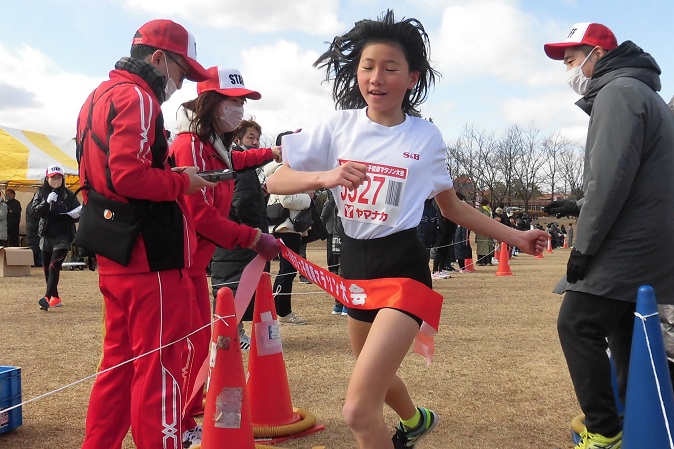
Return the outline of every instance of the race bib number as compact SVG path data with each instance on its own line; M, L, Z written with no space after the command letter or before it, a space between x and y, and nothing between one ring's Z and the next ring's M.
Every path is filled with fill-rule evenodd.
M400 204L402 200L409 171L405 168L362 162L367 165L368 177L363 184L353 190L348 190L345 186L340 188L341 211L339 215L345 218L365 223L393 227L397 224L400 213ZM349 161L339 159L340 165Z

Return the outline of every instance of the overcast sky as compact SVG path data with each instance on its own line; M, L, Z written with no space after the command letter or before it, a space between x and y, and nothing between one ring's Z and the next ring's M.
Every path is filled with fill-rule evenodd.
M182 24L197 37L198 59L205 67L221 65L240 69L247 87L260 91L263 99L246 103L246 116L253 115L262 126L267 142L280 131L310 126L334 109L328 84L322 83L324 74L311 65L333 37L350 29L356 20L377 17L389 7L400 17L414 17L421 21L431 37L431 61L442 77L420 110L425 117L432 117L448 143L456 139L466 124L499 135L510 125L534 126L547 135L559 131L580 144L584 141L588 117L573 104L578 98L566 83L563 63L546 58L543 43L563 40L574 22L602 22L613 30L619 42L632 40L654 56L663 70L661 95L668 101L674 94L674 9L670 1L584 0L389 0L251 0L245 1L219 0L7 0L0 18L0 125L66 137L74 136L77 113L86 97L106 76L120 57L127 56L133 34L147 20L167 17ZM196 96L196 84L188 82L163 107L168 129L172 129L179 104Z

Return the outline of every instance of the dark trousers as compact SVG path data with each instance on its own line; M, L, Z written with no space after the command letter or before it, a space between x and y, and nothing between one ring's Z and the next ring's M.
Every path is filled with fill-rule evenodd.
M7 246L12 247L19 247L20 245L20 236L18 231L18 229L16 233L10 232L8 230L8 233Z
M618 388L620 399L624 403L627 384L631 345L634 322L635 303L615 300L579 292L567 291L560 309L557 326L562 349L564 353L578 402L585 416L585 424L589 431L609 437L616 435L622 428L621 420L618 414L612 384L611 366L607 353L609 347L615 365Z
M66 248L52 252L43 252L43 267L46 283L46 290L45 297L59 297L58 290L58 284L60 276L60 271L68 251Z
M279 256L280 261L279 266L279 272L274 282L273 289L276 310L278 316L284 317L292 312L291 298L293 281L296 276L296 270L292 264L280 254ZM301 238L300 234L292 233L273 233L274 237L281 238L287 247L298 254L301 246Z

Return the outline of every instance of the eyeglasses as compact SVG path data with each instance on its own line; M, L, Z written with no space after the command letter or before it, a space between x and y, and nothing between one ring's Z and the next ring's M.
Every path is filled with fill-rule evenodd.
M181 69L183 73L181 77L181 81L185 79L187 75L188 71L185 67L178 62L170 53L166 52L165 51L166 56Z

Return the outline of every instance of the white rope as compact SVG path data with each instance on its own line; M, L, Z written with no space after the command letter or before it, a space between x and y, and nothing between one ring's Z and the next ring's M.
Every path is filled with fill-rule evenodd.
M94 378L99 375L120 367L127 364L177 343L213 325L215 321L222 320L227 325L228 325L224 319L233 317L236 315L231 315L223 317L215 315L215 319L211 322L197 329L183 337L175 341L166 344L118 364L88 376L56 389L24 401L19 404L1 410L2 414L12 410L49 396L77 385L90 379Z
M655 380L658 397L667 432L669 441L670 449L674 449L674 442L672 438L671 430L669 426L669 422L663 399L661 387L657 374L654 359L648 334L646 327L646 319L658 316L657 312L645 316L635 311L635 316L641 320L642 325L646 341L653 376Z

